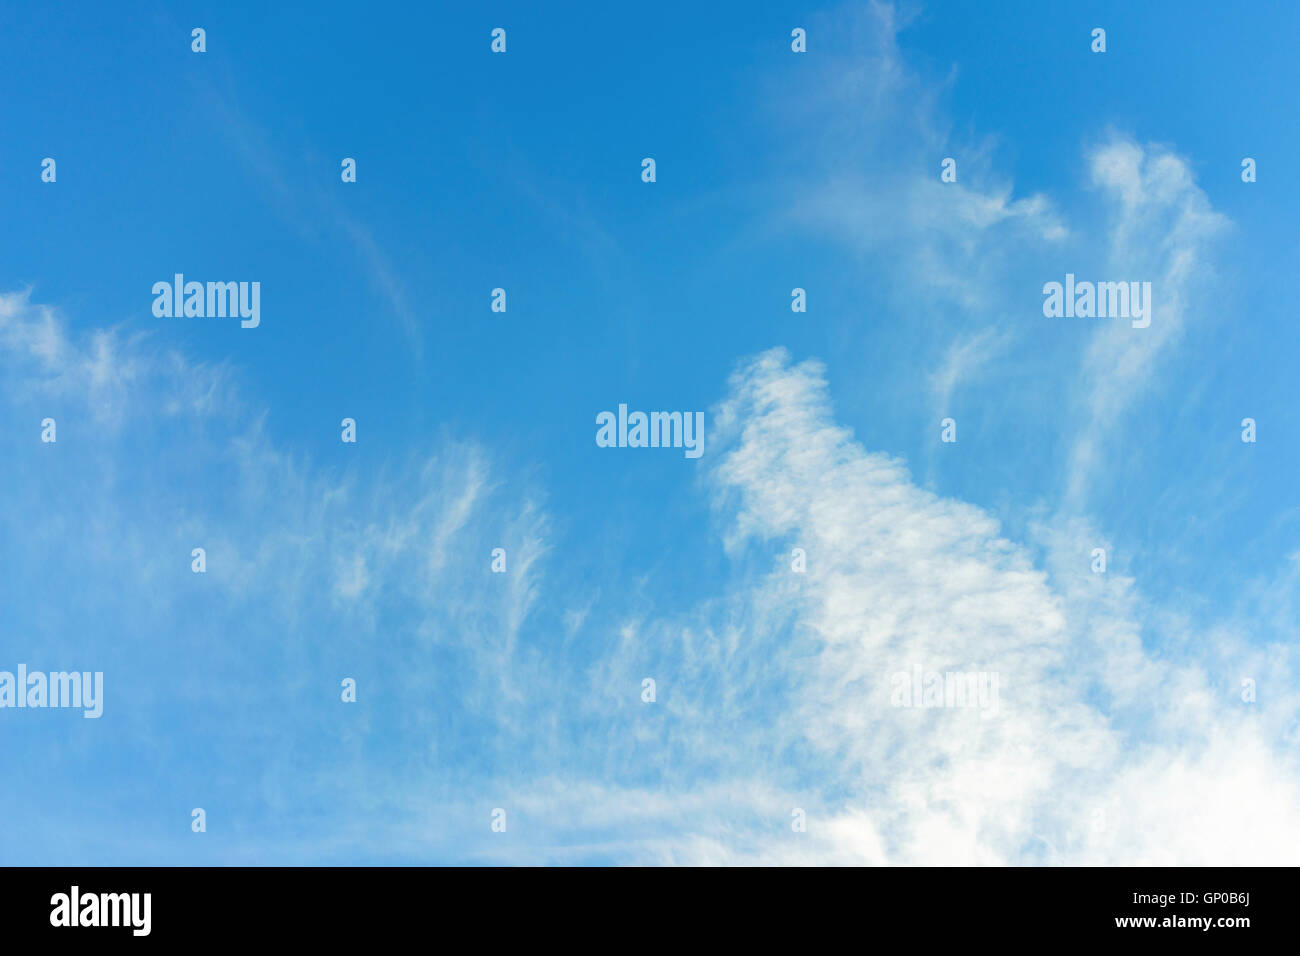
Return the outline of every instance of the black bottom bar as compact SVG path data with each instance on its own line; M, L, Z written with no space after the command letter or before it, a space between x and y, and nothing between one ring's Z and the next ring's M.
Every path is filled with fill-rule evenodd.
M397 939L422 930L429 943L462 939L540 943L589 942L600 946L675 945L713 939L732 948L743 939L825 941L844 936L871 947L901 933L916 944L1125 940L1141 945L1216 945L1295 941L1294 870L1225 868L1011 869L662 870L394 868L390 869L258 868L207 869L25 868L0 871L0 913L6 941L71 939L84 946L112 940L223 943L262 941L318 942L329 945Z

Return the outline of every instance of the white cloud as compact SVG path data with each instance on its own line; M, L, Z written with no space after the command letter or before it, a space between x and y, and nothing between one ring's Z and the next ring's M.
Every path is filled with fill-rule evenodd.
M1006 344L1007 337L992 327L958 337L952 342L941 364L930 375L931 390L933 395L937 421L948 413L950 403L957 388L977 375Z
M307 792L329 807L352 789L385 783L395 794L408 785L389 763L422 781L433 767L440 720L460 720L486 739L528 740L538 703L519 693L540 670L536 649L518 647L518 636L536 607L549 518L536 495L495 465L482 446L449 438L395 453L358 444L357 464L338 471L268 435L264 411L238 398L231 369L194 364L149 336L124 336L117 330L72 333L55 310L33 304L26 294L0 295L0 405L10 420L27 423L0 478L7 506L0 520L0 560L9 586L25 597L6 621L16 649L30 645L43 658L109 673L111 750L145 748L164 763L186 764L193 739L203 739L206 762L235 776L262 773L264 790L229 797L252 805ZM329 728L342 676L360 677L360 696L401 707L402 719L388 724L378 755L340 745ZM39 422L47 412L58 417L58 443L41 444ZM510 574L491 573L490 550L500 545L510 554ZM205 769L175 772L164 786L189 786ZM207 574L189 571L193 547L206 548ZM304 754L326 754L320 773L303 768ZM275 700L275 733L268 732L267 701ZM333 417L319 426L335 436ZM357 714L358 733L370 719Z
M1227 218L1214 211L1203 191L1197 186L1188 162L1165 148L1140 145L1114 135L1090 151L1088 161L1093 183L1107 204L1110 217L1106 261L1107 281L1151 282L1152 292L1150 327L1139 329L1124 321L1100 320L1081 366L1076 400L1089 423L1079 433L1071 453L1069 496L1075 507L1080 507L1108 433L1143 394L1157 385L1159 374L1192 318L1213 315L1218 309L1200 304L1212 285L1211 243L1230 228Z
M917 488L901 461L863 449L832 417L821 367L776 350L743 364L716 414L715 463L709 475L725 545L739 571L725 595L692 611L628 625L616 650L590 674L593 687L626 687L647 672L659 678L661 714L621 712L610 739L636 750L655 740L674 768L657 783L594 791L576 775L541 798L553 842L582 841L582 825L554 824L568 813L583 821L598 813L613 835L605 851L645 862L722 863L1001 864L1294 863L1300 828L1292 811L1300 792L1293 742L1297 697L1271 682L1272 701L1241 702L1235 665L1259 656L1246 637L1222 631L1203 647L1194 639L1163 652L1144 646L1145 620L1156 613L1131 578L1090 573L1089 549L1102 538L1078 519L1047 521L1023 545L1006 539L986 511ZM889 677L915 663L933 670L990 671L1000 674L1000 713L892 707ZM1268 649L1268 673L1294 673L1293 650ZM807 550L807 574L792 573L788 555L795 545ZM792 833L789 814L795 806L808 811L808 833ZM767 554L757 569L746 556Z
M814 30L821 39L812 80L797 80L795 89L777 92L783 136L807 162L810 170L792 183L785 205L789 219L820 238L833 237L884 266L883 274L907 280L907 294L919 301L983 313L1015 260L1012 250L1060 244L1070 233L1051 201L1043 194L1019 195L994 161L994 141L954 134L938 107L953 78L938 83L919 75L903 61L897 37L910 21L890 4L873 3L864 7L849 5L823 15ZM957 181L941 182L941 161L948 156L957 160Z

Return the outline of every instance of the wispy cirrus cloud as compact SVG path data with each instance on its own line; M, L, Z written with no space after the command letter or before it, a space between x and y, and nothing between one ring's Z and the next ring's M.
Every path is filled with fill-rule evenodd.
M469 746L469 738L526 740L537 704L520 691L550 666L517 638L535 608L549 518L536 492L498 472L482 445L448 437L398 455L368 455L366 445L347 446L356 462L340 468L283 445L267 432L264 409L240 396L233 368L194 363L155 337L111 329L74 333L56 311L21 293L0 296L0 402L15 438L0 488L11 506L0 520L8 613L3 650L8 661L105 671L108 691L102 733L78 728L70 742L55 725L7 722L1 729L7 744L31 757L45 785L7 789L7 816L32 820L34 841L50 809L33 803L68 769L68 749L92 748L110 763L89 775L106 783L105 820L143 801L176 800L170 810L145 818L140 840L104 849L116 859L174 859L189 852L163 835L195 805L257 830L268 807L311 803L330 816L358 790L433 780L440 748ZM198 846L211 859L231 859L255 849L219 839ZM357 679L361 706L340 720L340 681ZM114 788L112 767L141 764L151 767L128 786ZM451 774L464 782L487 771L463 755ZM489 570L494 547L507 550L509 574ZM47 415L57 421L57 442L42 443L40 423ZM370 732L382 734L385 745L369 755L360 745ZM206 551L206 573L190 569L194 547ZM84 825L114 830L96 816ZM261 787L232 788L251 776Z
M1087 484L1099 462L1099 447L1118 419L1140 397L1155 386L1188 322L1214 312L1202 306L1213 279L1212 243L1229 230L1229 219L1214 210L1197 184L1187 161L1166 148L1142 145L1115 135L1091 149L1088 158L1092 184L1107 202L1105 267L1114 280L1152 282L1153 298L1150 327L1136 330L1124 322L1099 324L1079 368L1078 401L1088 424L1080 430L1071 453L1069 498L1077 504L1085 494Z

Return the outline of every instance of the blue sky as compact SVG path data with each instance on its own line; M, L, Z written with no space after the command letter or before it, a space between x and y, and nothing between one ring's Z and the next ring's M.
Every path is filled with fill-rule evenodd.
M1184 4L677 5L622 11L506 4L472 8L136 4L128 15L90 3L0 11L3 249L0 286L1 669L104 671L104 715L0 709L0 750L21 770L0 786L4 863L1291 863L1300 844L1296 640L1300 567L1293 331L1285 295L1299 251L1294 226L1295 6ZM999 715L891 707L890 675L911 667L999 674ZM1153 323L1044 317L1042 287L1065 277L1152 282ZM261 282L261 323L153 316L151 285L180 271L193 280ZM595 417L618 407L705 412L705 452L597 447ZM342 418L356 419L358 442L340 442ZM342 678L358 680L357 702L340 701ZM356 158L357 182L340 182L342 158ZM507 30L507 52L490 52L492 28ZM1241 181L1242 157L1257 160L1258 182ZM207 572L191 573L192 548L206 548ZM191 28L206 29L207 52L191 52ZM944 157L957 160L957 182L939 181Z

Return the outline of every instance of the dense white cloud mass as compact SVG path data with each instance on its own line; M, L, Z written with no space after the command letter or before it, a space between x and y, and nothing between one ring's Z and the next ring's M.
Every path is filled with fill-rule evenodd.
M1049 569L1036 568L1029 548L1006 541L986 512L917 488L900 461L862 449L832 418L820 367L775 350L741 367L717 418L725 448L711 476L731 552L753 547L772 553L774 568L737 582L723 608L652 631L655 641L683 635L662 658L685 686L665 699L697 763L713 761L783 782L787 807L772 794L731 805L738 819L763 812L787 825L732 828L729 837L683 832L666 853L673 860L711 862L1010 863L1293 863L1300 836L1291 811L1300 795L1294 753L1283 736L1295 699L1278 680L1267 681L1275 704L1242 703L1237 670L1217 668L1249 652L1222 633L1208 652L1157 654L1142 649L1141 600L1130 579L1089 572L1090 534L1079 525L1038 529ZM890 676L918 664L928 671L989 671L1000 676L1000 710L892 707ZM794 805L809 809L808 833L791 833L787 816ZM794 546L807 551L807 574L792 573L786 556ZM691 725L706 698L708 732ZM776 768L776 754L801 755ZM1256 674L1276 676L1276 661Z

